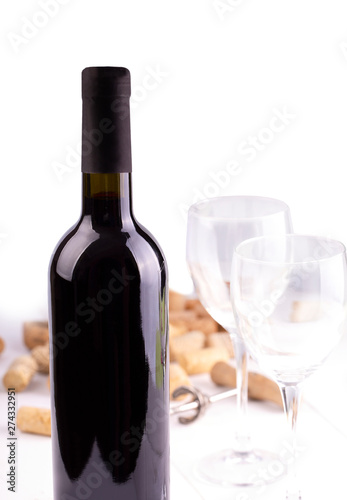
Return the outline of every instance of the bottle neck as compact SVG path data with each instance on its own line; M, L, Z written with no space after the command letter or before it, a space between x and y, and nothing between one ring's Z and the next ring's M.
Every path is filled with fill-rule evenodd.
M121 228L133 220L132 207L131 184L131 173L83 173L83 187L82 216L90 216L93 228Z

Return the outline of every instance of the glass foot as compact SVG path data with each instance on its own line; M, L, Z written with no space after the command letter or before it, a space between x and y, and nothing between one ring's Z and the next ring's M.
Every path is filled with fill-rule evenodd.
M230 450L225 450L205 457L198 463L197 472L200 477L210 482L224 486L262 486L276 481L284 477L287 471L286 466L281 462L276 454L261 450L254 450L250 452L243 453Z

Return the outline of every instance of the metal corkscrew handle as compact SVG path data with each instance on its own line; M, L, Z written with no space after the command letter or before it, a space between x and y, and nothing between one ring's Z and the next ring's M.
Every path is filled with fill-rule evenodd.
M173 398L175 399L184 395L189 395L194 396L190 402L184 403L178 406L170 406L170 415L179 415L185 412L195 410L195 413L189 417L179 416L179 422L183 424L188 424L194 422L199 416L203 414L209 405L228 398L236 396L237 392L237 389L228 390L214 395L210 397L204 394L197 388L188 386L179 386L173 393Z

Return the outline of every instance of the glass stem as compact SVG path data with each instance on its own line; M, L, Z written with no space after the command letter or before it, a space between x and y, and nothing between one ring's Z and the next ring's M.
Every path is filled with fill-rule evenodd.
M233 344L235 356L236 370L237 402L237 412L238 424L234 448L238 453L249 453L252 449L250 437L248 430L248 353L242 340L237 337L233 339Z
M296 461L298 453L297 438L296 427L297 429L297 418L301 396L301 384L293 385L284 385L280 384L285 413L289 427L290 439L290 445L292 452L293 459L289 463L290 465L288 469L288 479L286 496L286 500L301 500L302 498L300 490L297 481L297 468Z

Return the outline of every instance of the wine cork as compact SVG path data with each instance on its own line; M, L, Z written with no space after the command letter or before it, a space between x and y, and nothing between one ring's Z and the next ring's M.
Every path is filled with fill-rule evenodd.
M183 325L186 329L186 331L188 331L190 324L196 320L196 314L191 310L176 310L174 311L170 311L169 316L169 322L174 325L177 326L181 326Z
M248 375L248 394L249 398L259 400L266 400L271 401L282 407L283 405L280 389L275 382L260 374L250 372ZM218 362L213 367L211 371L211 379L218 385L235 388L236 386L236 372L235 368L225 362Z
M170 361L176 361L178 356L182 353L202 349L205 344L205 336L203 332L199 331L192 331L177 337L170 338Z
M175 291L170 289L169 292L169 310L172 311L177 311L184 310L186 301L186 297L178 292Z
M313 321L318 320L321 315L321 305L319 301L314 301L306 300L304 301L294 301L292 307L291 316L290 318L291 322L302 322Z
M211 316L209 314L202 304L198 299L187 299L185 308L188 310L193 310L198 317L207 317Z
M207 336L218 331L218 324L213 318L209 316L210 317L197 318L191 325L191 330L199 330L201 331Z
M38 367L38 371L41 373L48 374L49 372L49 344L47 343L44 345L38 345L32 349L31 354L31 355L35 360L37 363Z
M209 372L215 364L219 361L227 361L229 358L229 353L225 348L209 347L203 349L187 352L180 353L177 357L179 363L186 371L188 375L204 373Z
M230 358L234 357L234 353L233 344L229 333L225 332L220 332L216 333L211 333L211 334L207 336L206 345L209 347L224 347L228 351Z
M40 408L23 406L18 409L17 416L17 425L19 429L23 432L31 433L49 436L51 435L51 413L49 409Z
M169 323L169 335L172 339L172 337L176 337L184 334L188 332L186 325L183 324L179 325L174 325L171 323Z
M42 321L35 322L25 322L23 326L23 336L25 345L31 350L36 346L45 344L49 341L49 337L48 322Z
M188 331L194 331L198 330L201 331L207 335L218 331L218 324L211 316L199 317L197 315L193 310L185 310L183 311L177 311L170 313L170 322L173 326L184 328Z
M187 372L177 363L170 363L170 396L172 399L172 395L175 390L179 387L183 385L191 385ZM178 398L178 399L182 399L183 398ZM182 397L184 398L185 396Z
M5 344L4 340L0 337L0 354L5 348Z
M19 392L26 388L37 371L38 369L37 363L34 358L31 357L31 355L25 355L15 359L4 376L3 381L5 388L14 388L16 392Z

